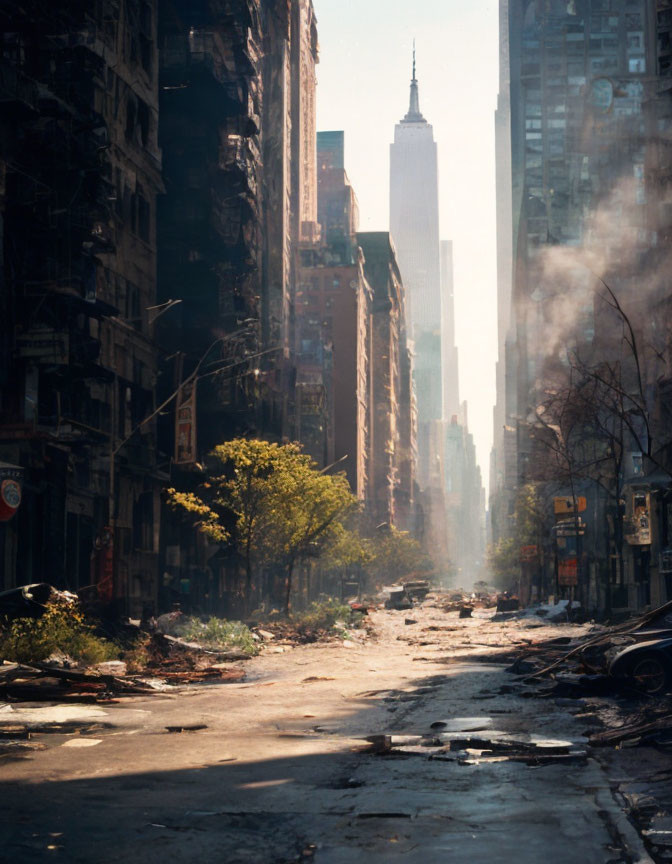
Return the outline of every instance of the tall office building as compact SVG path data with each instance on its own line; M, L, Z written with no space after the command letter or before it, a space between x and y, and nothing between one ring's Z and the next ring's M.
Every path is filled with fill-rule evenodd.
M493 476L504 506L493 510L494 540L510 527L516 490L533 483L542 498L574 493L578 485L587 502L581 559L565 577L582 604L596 609L639 608L672 598L672 571L657 553L672 544L668 517L652 503L647 520L657 528L644 540L635 533L623 544L624 528L619 523L625 501L626 525L633 519L634 492L658 501L656 479L671 447L669 430L670 344L668 323L672 314L667 276L672 222L672 86L672 17L666 0L617 0L567 3L563 0L512 0L501 4L501 87L497 121L500 354L497 425L505 423ZM646 435L637 434L630 410L592 394L598 423L590 415L562 429L565 461L552 461L554 441L548 433L563 415L553 395L574 399L581 376L591 376L599 365L599 381L605 368L618 370L618 388L639 394L638 410L646 419ZM549 518L536 564L535 583L520 590L555 590L559 576L555 563L559 550ZM579 455L586 440L600 453L621 453L618 467L601 458L595 464ZM633 327L632 350L623 336L624 318L613 313L610 291ZM646 447L655 458L653 477L640 455Z
M442 329L443 396L443 407L444 419L450 423L453 417L459 416L460 412L458 351L455 339L455 311L453 261L453 246L452 241L444 240L440 243L441 263L442 311L443 312Z
M416 77L414 56L409 111L395 127L394 143L390 145L390 227L407 296L407 328L414 345L415 360L414 371L418 418L418 474L421 485L426 485L429 479L430 445L430 429L432 422L443 418L443 402L441 328L442 316L439 235L437 146L433 136L433 129L420 112L418 84Z
M500 40L499 63L499 90L495 115L497 262L498 357L496 365L496 401L493 411L493 444L490 460L490 541L494 543L506 534L509 514L513 512L517 472L515 424L511 417L516 415L515 380L515 319L512 315L513 242L513 199L511 153L511 124L509 26L509 0L499 0L499 28ZM521 187L516 185L517 201L521 193Z

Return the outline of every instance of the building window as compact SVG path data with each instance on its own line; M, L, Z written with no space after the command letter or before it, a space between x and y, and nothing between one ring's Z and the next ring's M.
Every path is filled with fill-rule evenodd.
M128 96L126 110L126 122L125 135L127 139L142 147L147 147L149 139L150 113L148 105L142 100L131 95Z
M138 233L141 239L146 242L149 242L150 238L150 205L141 194L137 194L138 210Z
M153 551L153 524L154 520L153 505L153 494L151 490L140 493L138 498L134 501L133 510L133 545L135 549L145 551Z
M641 32L627 32L627 45L628 53L635 52L644 52L644 34Z
M139 323L140 315L140 294L138 286L127 280L126 283L126 318L130 321Z

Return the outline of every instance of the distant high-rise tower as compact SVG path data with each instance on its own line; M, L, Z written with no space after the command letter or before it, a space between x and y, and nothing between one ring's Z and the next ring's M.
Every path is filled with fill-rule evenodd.
M439 234L437 146L433 137L433 129L420 112L414 50L409 111L395 127L394 143L390 145L390 229L396 248L407 300L407 327L414 344L414 373L418 418L418 474L421 484L426 484L429 475L430 427L432 421L443 419L443 387L441 338L442 316Z
M444 240L440 243L441 261L441 281L443 314L442 329L443 392L443 403L444 419L451 423L453 417L460 416L459 378L458 351L455 340L455 313L453 263L453 248L452 241Z

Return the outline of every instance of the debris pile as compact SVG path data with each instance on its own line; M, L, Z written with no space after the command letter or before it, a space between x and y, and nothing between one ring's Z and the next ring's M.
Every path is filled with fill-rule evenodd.
M350 640L363 641L369 634L371 626L367 618L368 611L374 604L367 601L346 603L332 597L324 597L308 605L305 609L293 612L288 618L277 613L272 613L258 620L257 625L252 627L252 632L262 643L273 642L272 651L284 646L327 641Z
M108 700L120 695L152 693L155 689L151 684L138 678L128 678L99 673L93 673L72 669L57 668L44 663L24 664L3 662L0 666L0 701L23 701L92 702Z
M468 734L461 732L433 732L428 735L371 735L366 737L367 745L362 748L362 752L376 755L405 757L414 756L424 757L431 760L455 762L461 765L475 765L491 762L517 762L532 766L586 762L587 750L573 742L530 737L518 738L494 731L488 736Z
M148 648L149 660L147 664L147 672L169 683L194 683L207 680L228 681L240 681L246 676L243 668L229 665L233 661L249 659L249 654L241 651L211 650L197 643L192 643L170 635L157 632L152 635Z
M517 685L512 689L523 696L554 697L557 704L590 704L586 718L594 718L604 728L590 733L589 739L592 746L634 746L653 743L666 746L672 744L672 639L672 602L613 627L594 626L590 634L581 638L565 637L534 643L518 650L509 671L519 676Z
M620 654L637 646L645 649L647 655L659 651L665 667L665 659L672 656L667 653L667 641L672 642L672 602L613 627L593 626L593 632L586 637L575 639L561 637L541 643L531 644L519 657L512 671L530 673L529 678L543 678L550 675L569 674L594 676L614 674L614 664ZM627 677L631 667L626 667L614 677ZM639 687L650 694L650 689ZM637 683L634 677L630 683ZM672 685L671 679L665 684Z
M559 623L578 620L581 616L580 602L561 599L551 603L539 604L521 609L517 598L499 598L497 604L497 611L493 621L503 621L512 619L539 618L552 623Z
M66 591L59 591L47 583L35 583L0 592L0 620L11 621L21 618L40 618L48 605L59 600L65 603L75 603L79 600L76 595Z
M46 583L25 586L0 594L0 699L18 701L98 701L131 694L146 694L165 688L166 684L191 683L209 680L238 681L245 677L244 670L230 662L249 658L251 652L237 649L214 649L158 630L151 634L132 623L114 625L84 614L76 595L58 591ZM251 634L241 623L227 623L228 630L249 640L253 653L255 649ZM180 612L159 619L164 631L170 630L180 618ZM196 628L194 632L212 636L208 623Z

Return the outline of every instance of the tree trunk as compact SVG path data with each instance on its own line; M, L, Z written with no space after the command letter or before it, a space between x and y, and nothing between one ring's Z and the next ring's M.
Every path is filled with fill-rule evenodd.
M245 592L244 605L246 618L250 614L251 610L252 576L251 549L251 544L248 538L246 545L245 570Z
M290 601L292 586L292 578L294 566L293 559L287 566L286 578L284 611L286 615L289 615L290 605Z

